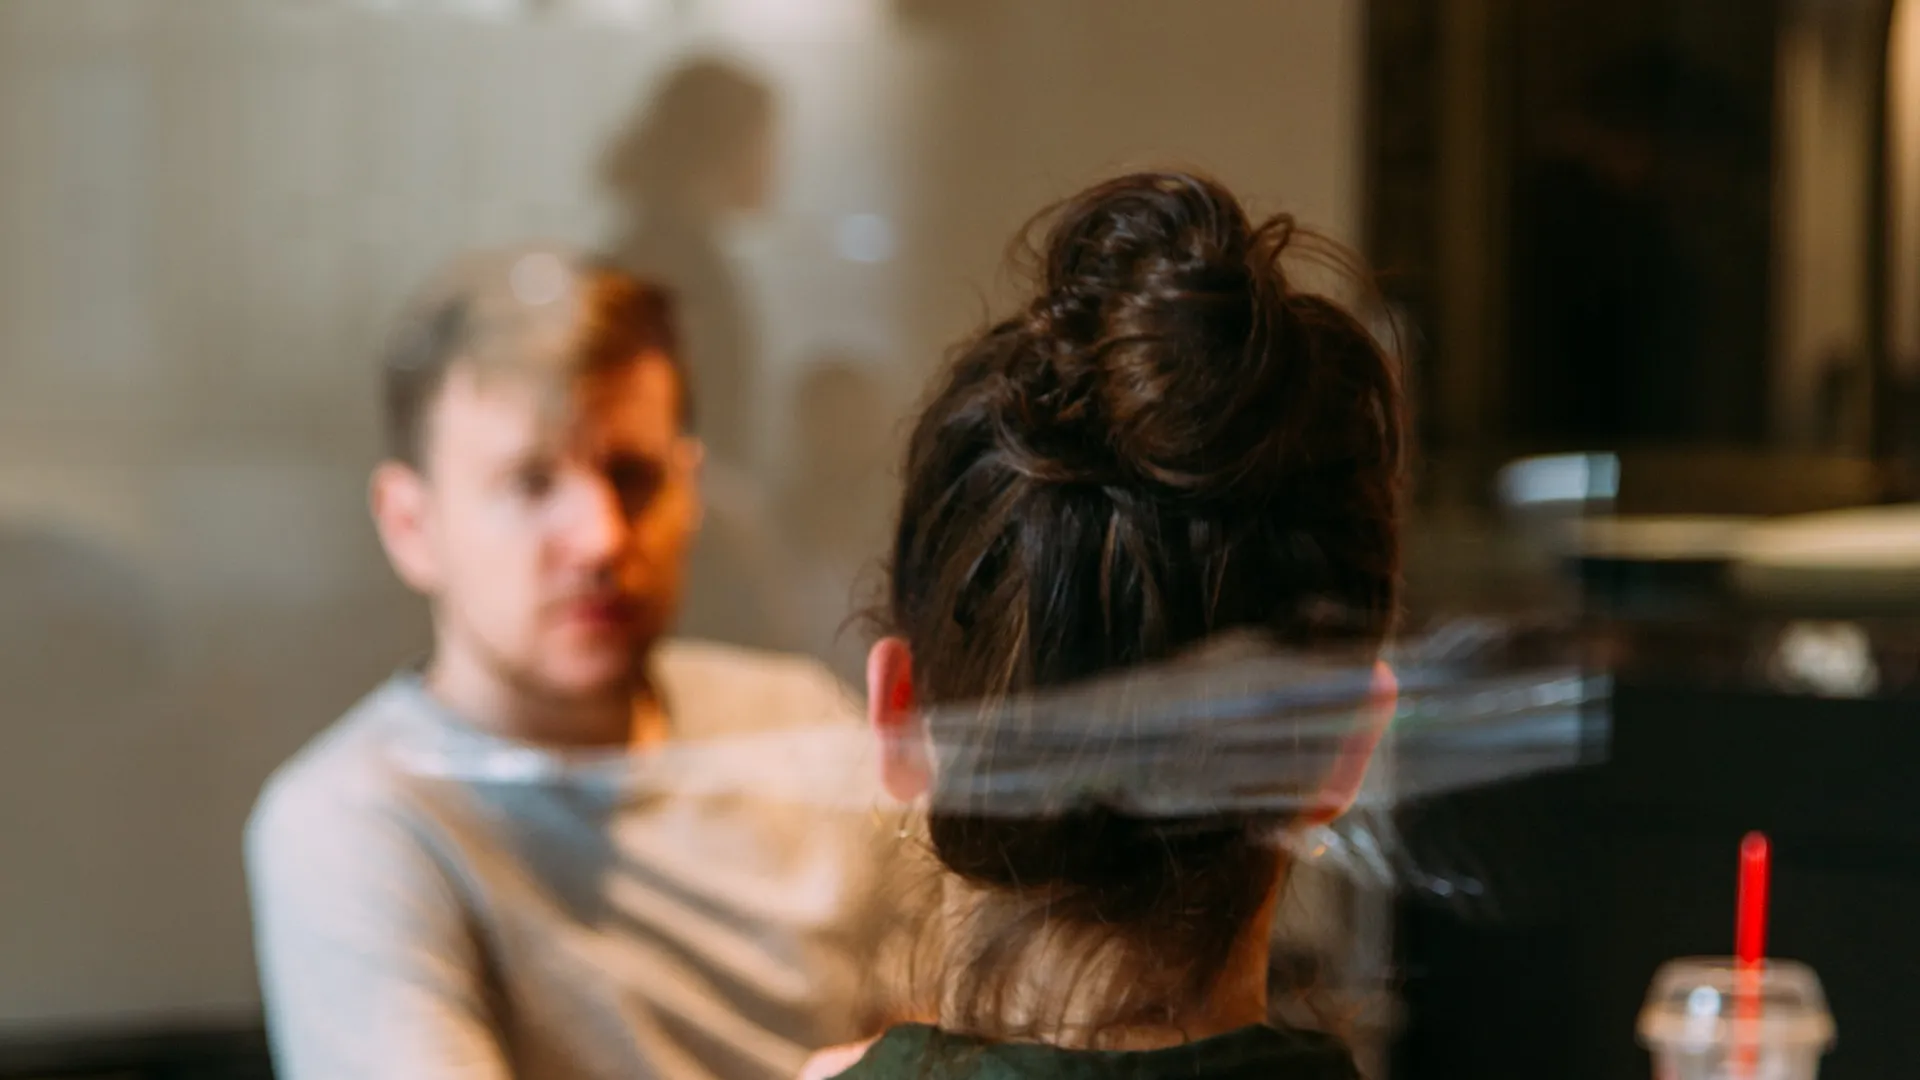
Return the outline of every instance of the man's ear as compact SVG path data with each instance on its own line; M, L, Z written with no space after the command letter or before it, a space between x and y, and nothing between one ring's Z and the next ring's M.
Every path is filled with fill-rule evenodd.
M417 592L432 596L440 586L441 568L431 540L427 482L416 469L401 462L388 460L376 467L370 480L369 493L371 512L380 540L391 565L402 581Z
M1343 743L1339 756L1313 802L1314 808L1306 817L1312 824L1327 824L1346 812L1357 798L1369 764L1397 710L1398 696L1397 678L1386 661L1375 661L1370 692L1357 717L1357 729Z
M930 751L914 693L911 652L904 639L886 636L874 644L868 657L867 682L869 719L880 746L881 781L889 795L902 802L912 802L930 789L932 778Z

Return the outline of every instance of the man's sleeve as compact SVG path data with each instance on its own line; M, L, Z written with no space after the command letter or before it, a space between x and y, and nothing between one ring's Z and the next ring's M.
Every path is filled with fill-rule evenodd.
M505 1080L512 1076L496 1030L482 958L459 894L415 828L397 814L281 777L267 788L247 827L246 856L262 990L277 1076L282 1080Z

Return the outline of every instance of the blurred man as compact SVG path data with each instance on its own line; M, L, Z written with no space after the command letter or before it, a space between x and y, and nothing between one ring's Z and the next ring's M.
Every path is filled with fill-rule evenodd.
M430 601L436 642L430 662L392 677L270 780L248 827L247 854L269 1027L282 1080L486 1078L750 1078L791 1076L812 1048L864 1033L855 930L864 923L874 815L807 811L711 775L723 753L699 750L777 728L851 730L856 705L824 670L810 662L662 639L676 614L686 551L697 527L700 445L689 433L691 390L677 359L667 298L645 282L554 250L530 249L463 260L417 302L384 360L390 458L374 472L371 508L396 573Z

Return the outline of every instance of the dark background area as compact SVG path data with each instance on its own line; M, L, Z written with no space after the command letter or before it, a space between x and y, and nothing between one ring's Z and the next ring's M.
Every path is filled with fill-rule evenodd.
M1898 495L1899 462L1849 465L1837 434L1847 388L1829 379L1813 444L1782 444L1769 411L1781 261L1774 214L1787 151L1776 134L1782 35L1810 9L1782 0L1377 0L1369 7L1367 243L1391 298L1415 330L1414 389L1422 417L1422 504L1429 513L1464 506L1488 513L1496 468L1526 453L1573 450L1621 453L1621 511L1793 513ZM1837 700L1783 693L1755 676L1755 659L1779 623L1714 595L1710 584L1682 602L1620 606L1617 596L1586 593L1589 634L1628 648L1617 676L1610 751L1601 765L1430 801L1403 815L1410 844L1472 849L1486 870L1497 916L1403 898L1396 939L1406 1014L1391 1073L1403 1077L1591 1078L1651 1075L1631 1033L1654 968L1675 956L1730 953L1737 841L1747 829L1769 829L1776 847L1773 952L1810 963L1825 982L1841 1035L1820 1076L1842 1080L1898 1074L1912 1063L1908 1020L1920 1003L1900 982L1920 951L1907 914L1920 906L1920 816L1907 796L1915 744L1914 619L1872 629L1891 679L1869 700ZM1874 332L1862 362L1877 404L1865 445L1884 450L1906 440ZM1884 52L1890 4L1828 4L1818 18L1856 20ZM1469 604L1493 591L1472 581L1486 569L1458 560L1445 568L1462 580L1439 603ZM1878 231L1869 227L1861 259L1870 305L1882 299ZM1635 573L1638 602L1667 587ZM1878 171L1877 147L1857 167Z

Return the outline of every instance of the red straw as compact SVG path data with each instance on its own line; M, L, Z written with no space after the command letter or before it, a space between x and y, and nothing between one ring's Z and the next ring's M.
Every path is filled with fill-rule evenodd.
M1770 845L1767 837L1759 832L1750 832L1741 841L1736 928L1736 959L1741 966L1758 966L1765 957L1770 863Z
M1750 831L1741 842L1736 925L1735 975L1732 1074L1745 1080L1757 1075L1758 1051L1757 1035L1761 1012L1760 989L1762 967L1766 951L1766 931L1770 866L1770 845L1766 835Z

